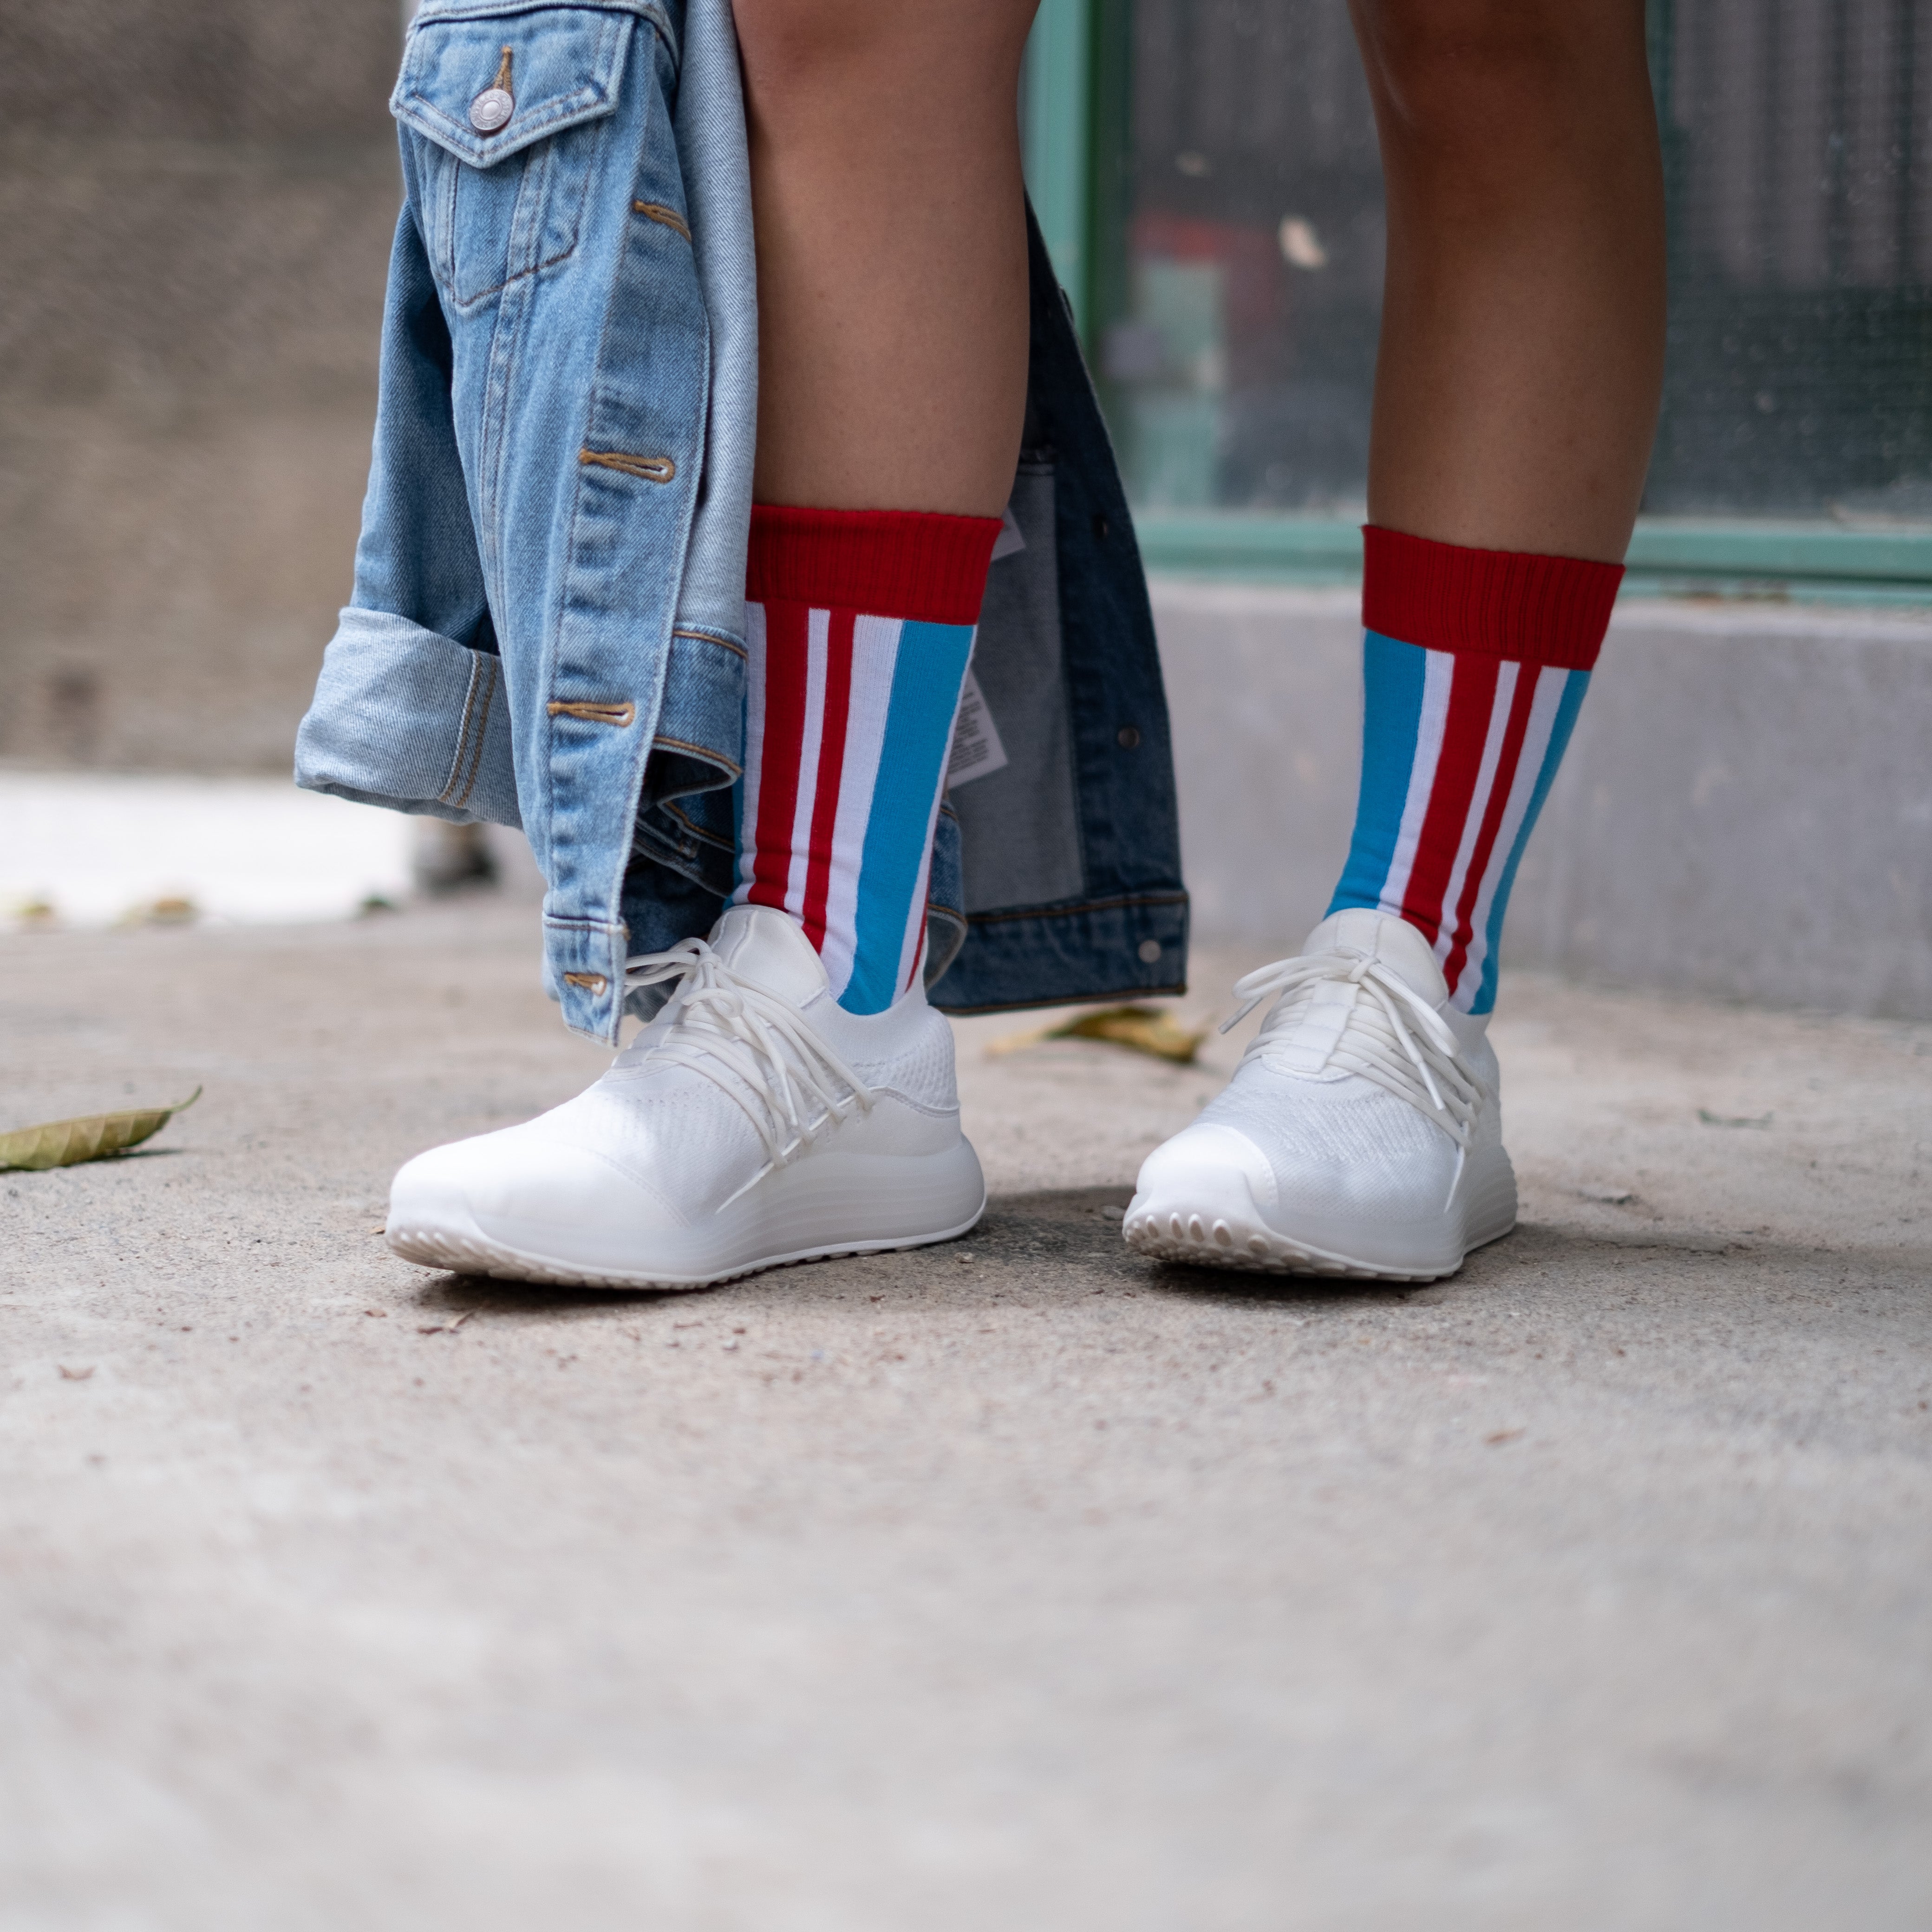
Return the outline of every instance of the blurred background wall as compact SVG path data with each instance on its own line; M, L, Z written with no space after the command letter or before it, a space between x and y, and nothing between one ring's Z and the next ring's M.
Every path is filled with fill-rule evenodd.
M1674 298L1664 428L1619 627L1518 893L1511 961L1724 996L1918 1016L1932 1014L1932 0L1648 0L1670 192ZM0 799L0 920L76 914L75 869L115 856L83 826L74 787L93 785L103 824L125 819L134 772L232 774L222 812L164 826L159 778L143 794L168 879L107 880L96 896L225 901L182 869L218 821L255 836L230 867L290 873L297 813L328 806L287 785L292 738L350 578L372 420L381 291L400 190L388 100L407 0L0 0L0 759L19 795ZM1186 866L1203 934L1291 944L1318 914L1347 837L1360 715L1354 599L1382 236L1380 170L1343 0L1043 0L1024 97L1029 180L1100 377L1150 562L1174 718ZM386 860L346 859L334 898L352 908L407 874L414 827L381 814ZM474 875L468 850L430 866L418 880Z
M283 772L336 608L346 600L369 442L382 280L399 194L393 129L386 111L401 29L394 0L0 0L0 757L56 765Z
M1660 431L1612 634L1518 884L1504 956L1510 964L1707 995L1915 1017L1932 1016L1932 0L1646 0L1648 54L1662 136L1672 286ZM1343 0L1041 0L1023 94L1028 180L1095 367L1149 564L1176 747L1184 860L1200 934L1291 945L1321 916L1347 848L1360 728L1357 584L1386 222L1374 122Z

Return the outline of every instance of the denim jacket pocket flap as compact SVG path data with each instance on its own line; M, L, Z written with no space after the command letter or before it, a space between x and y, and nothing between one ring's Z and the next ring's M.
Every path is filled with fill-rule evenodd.
M424 14L412 28L390 108L395 118L463 160L485 170L538 140L614 111L628 45L639 15L630 6L536 6L512 14Z

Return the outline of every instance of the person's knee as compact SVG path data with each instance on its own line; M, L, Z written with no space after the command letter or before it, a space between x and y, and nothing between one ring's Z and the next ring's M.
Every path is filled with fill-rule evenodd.
M1496 158L1498 151L1539 141L1571 116L1603 78L1605 59L1627 59L1632 38L1641 60L1641 0L1356 0L1355 14L1363 52L1392 132L1440 159Z

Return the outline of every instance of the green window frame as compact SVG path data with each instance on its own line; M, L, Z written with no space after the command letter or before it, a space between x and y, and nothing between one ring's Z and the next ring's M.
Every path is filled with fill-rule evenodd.
M1130 188L1125 164L1131 103L1132 0L1042 0L1028 46L1022 86L1024 170L1036 214L1091 362L1102 328L1124 309L1126 232ZM1847 528L1825 520L1644 516L1639 520L1628 554L1625 594L1918 606L1932 604L1932 531ZM1136 526L1148 567L1166 574L1262 584L1346 584L1359 580L1362 544L1358 526L1340 518L1246 512L1136 510Z

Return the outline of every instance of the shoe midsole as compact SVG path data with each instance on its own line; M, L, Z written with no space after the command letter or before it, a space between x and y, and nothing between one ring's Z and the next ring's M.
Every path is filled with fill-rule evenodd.
M569 1226L473 1210L466 1216L476 1234L526 1258L594 1270L702 1276L849 1243L911 1241L949 1233L976 1220L986 1200L983 1178L971 1146L962 1136L946 1149L916 1156L821 1151L770 1173L729 1205L683 1228ZM434 1217L407 1216L418 1227Z
M1216 1220L1226 1221L1238 1242L1244 1229L1262 1230L1312 1252L1353 1265L1402 1273L1454 1269L1468 1251L1502 1236L1515 1224L1516 1191L1513 1169L1504 1150L1497 1147L1474 1154L1456 1200L1429 1220L1398 1222L1372 1217L1300 1211L1292 1201L1265 1212L1255 1202L1246 1176L1231 1168L1211 1178L1197 1177L1192 1186L1136 1198L1129 1209L1130 1219L1150 1216L1162 1224L1178 1216L1184 1226L1196 1217L1210 1232Z

